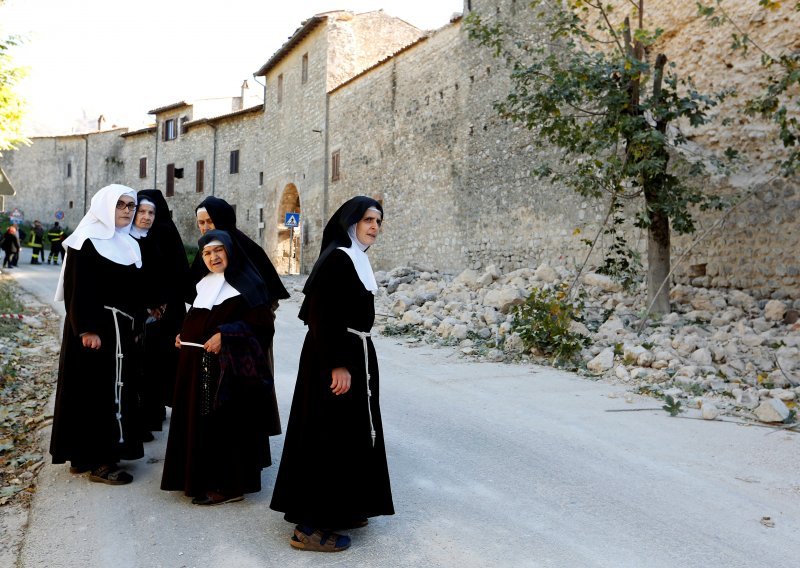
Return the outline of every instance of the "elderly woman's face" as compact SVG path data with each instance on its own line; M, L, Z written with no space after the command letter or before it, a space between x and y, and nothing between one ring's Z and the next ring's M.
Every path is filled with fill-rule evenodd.
M376 242L382 223L382 217L380 213L373 209L368 209L364 214L362 218L356 225L356 236L363 245L370 246Z
M227 267L228 263L227 253L223 245L211 245L203 248L202 255L203 260L209 271L216 273L223 273Z
M210 216L206 210L201 209L197 211L197 224L201 234L205 234L206 232L215 228L214 224Z
M121 195L116 203L115 212L115 224L117 228L121 228L129 226L134 215L133 211L135 207L135 199L128 195Z
M155 216L155 207L148 203L140 203L137 208L136 215L134 219L134 225L140 229L148 229L152 227Z

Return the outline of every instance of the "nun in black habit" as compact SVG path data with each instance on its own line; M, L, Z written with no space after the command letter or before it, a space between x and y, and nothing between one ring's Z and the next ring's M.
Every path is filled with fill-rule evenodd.
M189 266L180 234L170 215L167 203L160 189L139 190L137 211L130 234L138 241L142 254L145 285L142 293L146 308L137 313L141 355L138 390L145 436L151 431L160 431L166 415L165 406L171 406L178 360L178 352L175 348L175 337L180 331L186 312L182 291L190 281Z
M201 225L198 221L201 232L205 235L205 231L215 229L228 232L233 241L241 248L255 267L266 286L275 310L279 301L291 297L283 285L274 266L263 248L236 227L236 216L234 208L223 199L208 195L195 209L199 220L202 215L204 221ZM204 264L198 253L191 268L194 284L201 279L205 273ZM190 293L189 303L193 300L194 289Z
M241 500L244 494L261 491L261 470L271 464L269 437L281 432L273 378L266 356L274 331L270 297L263 281L249 260L226 231L210 230L199 241L199 255L206 267L206 273L196 286L197 294L175 343L180 348L179 365L161 488L165 490L183 491L196 505L213 505Z
M297 524L290 542L293 547L308 550L333 552L346 549L350 544L350 538L332 531L365 526L369 517L394 514L386 457L379 401L379 377L376 355L369 333L374 321L374 295L377 285L365 250L377 239L383 216L382 206L373 199L361 196L350 199L337 210L324 230L320 255L304 287L305 298L299 316L309 326L302 351L283 452L270 507L285 514L285 520Z
M133 477L116 464L121 459L136 459L143 456L133 378L135 367L131 358L134 352L134 334L133 319L138 307L142 260L138 244L129 234L136 203L136 192L131 188L114 184L101 189L92 198L90 208L73 233L64 242L66 257L62 267L55 299L65 302L66 319L63 334L50 449L54 464L71 462L71 473L91 471L90 480L115 485L130 483Z

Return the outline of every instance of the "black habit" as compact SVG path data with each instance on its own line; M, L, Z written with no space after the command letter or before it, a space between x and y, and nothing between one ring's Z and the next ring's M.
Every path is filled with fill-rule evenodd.
M146 307L151 309L164 307L160 319L151 318L145 309L138 314L141 352L139 386L143 425L145 430L160 430L165 414L164 406L172 406L179 352L174 347L175 337L180 331L186 312L182 291L187 286L190 279L188 262L180 235L169 215L169 208L160 190L143 190L138 192L138 200L147 199L155 204L155 219L146 236L138 238L142 257L144 286L141 296Z
M118 407L115 389L116 377L116 335L114 314L104 306L116 308L131 316L136 313L141 271L134 265L120 265L98 254L91 240L87 239L79 250L69 248L64 269L64 297L66 314L59 365L59 372L50 448L54 464L70 462L76 464L93 466L115 463L121 459L136 459L143 456L133 377L137 368L133 365L134 337L133 321L120 313L117 317L122 355L122 385L119 398L121 417L117 418ZM81 333L95 333L101 338L101 348L96 350L83 347Z
M286 521L327 528L342 528L369 517L394 514L385 449L379 399L379 373L375 351L371 339L366 339L370 379L371 399L367 392L363 338L348 331L348 327L361 332L369 332L374 322L374 295L364 287L349 256L335 245L348 246L350 242L345 227L376 202L363 197L366 201L345 215L340 208L340 226L335 237L323 240L322 253L307 283L301 317L309 327L303 346L281 462L270 507L285 514ZM346 367L351 375L351 389L338 397L331 392L332 369ZM374 446L371 434L370 413L375 433Z
M229 496L261 491L261 470L271 464L269 436L280 434L281 430L273 377L266 355L274 334L274 321L265 286L248 260L238 248L231 253L231 239L222 231L209 231L201 240L201 252L203 243L216 238L224 242L229 261L224 278L241 293L209 308L192 307L185 318L180 334L181 342L203 344L217 332L222 334L222 349L219 356L207 353L202 348L184 345L180 349L178 370L161 489L182 491L188 496L198 497L211 490Z

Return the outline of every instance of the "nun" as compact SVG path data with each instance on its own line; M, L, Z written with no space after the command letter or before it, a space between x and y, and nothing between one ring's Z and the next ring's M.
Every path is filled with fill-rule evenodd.
M196 208L197 223L201 234L205 234L208 230L218 229L228 232L233 241L241 248L255 267L267 287L274 309L277 309L278 301L291 297L283 285L274 266L263 248L236 227L236 216L234 208L223 199L213 196L208 196ZM205 272L203 261L198 254L192 266L192 272L195 283L202 277Z
M138 191L138 203L131 234L139 243L143 260L144 287L142 294L145 306L137 314L137 328L141 356L138 388L145 440L152 439L151 431L161 431L166 415L166 406L171 406L178 360L178 352L174 347L175 336L179 333L186 311L181 291L189 282L189 266L180 234L171 217L167 203L161 191L156 189Z
M62 266L55 299L65 303L66 316L62 342L50 448L53 464L71 462L70 472L77 474L87 472L91 481L115 485L129 484L134 478L117 464L121 460L133 460L143 456L135 392L133 388L134 319L138 303L142 261L138 243L129 234L136 204L136 191L114 183L99 190L92 198L90 208L73 233L64 242L66 257Z
M266 354L274 333L270 296L266 286L254 266L228 233L220 230L209 230L199 241L199 256L203 260L206 272L196 285L196 296L174 344L180 349L179 365L161 488L170 491L183 491L197 505L215 505L243 500L244 494L261 491L261 470L271 464L269 436L280 434L281 430L273 378Z
M312 551L335 552L350 547L350 537L335 531L366 526L369 517L394 514L379 403L379 378L377 360L370 333L374 320L374 296L378 287L366 251L377 240L383 219L383 209L375 199L359 196L349 200L338 209L324 229L320 255L304 287L305 298L298 315L308 327L301 356L281 462L270 507L284 513L285 520L296 525L290 540L291 547Z

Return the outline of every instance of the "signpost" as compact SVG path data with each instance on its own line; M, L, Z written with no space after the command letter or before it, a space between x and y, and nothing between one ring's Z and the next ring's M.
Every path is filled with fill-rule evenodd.
M56 220L61 221L63 220L65 215L63 211L59 210L57 212L56 210L55 216Z
M293 253L294 231L295 228L299 227L300 219L300 213L288 212L285 215L285 219L284 223L286 227L290 228L290 241L289 254L288 273L291 274Z
M14 208L9 216L11 222L15 224L21 224L24 220L24 215L19 208Z

